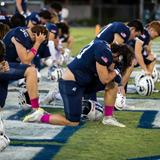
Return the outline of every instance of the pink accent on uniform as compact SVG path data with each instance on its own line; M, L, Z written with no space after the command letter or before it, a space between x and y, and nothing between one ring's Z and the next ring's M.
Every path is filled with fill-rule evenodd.
M45 114L41 117L40 121L44 123L49 123L49 121L51 114Z
M114 106L105 106L104 109L104 116L112 116L113 114Z
M34 98L36 99L32 99L30 100L32 108L39 108L39 98Z
M37 54L37 50L36 49L32 47L30 50L35 56Z
M108 58L107 57L103 57L102 55L101 59L106 63L108 62Z

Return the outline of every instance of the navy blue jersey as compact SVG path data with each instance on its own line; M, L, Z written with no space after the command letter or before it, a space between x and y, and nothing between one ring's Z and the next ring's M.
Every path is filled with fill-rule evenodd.
M151 39L149 34L147 30L145 29L144 28L144 33L137 38L143 42L143 46L144 46L148 45Z
M46 29L47 28L49 32L54 33L56 39L58 35L58 28L55 24L49 23L47 23L46 25Z
M92 80L96 78L99 79L98 76L96 68L96 62L97 62L102 65L107 67L111 65L113 60L112 57L112 53L108 45L105 41L98 40L94 40L96 41L93 41L88 45L84 47L73 61L69 64L68 63L68 67L74 75L77 83L80 85L85 86L92 82Z
M135 48L135 43L137 38L138 39L143 43L142 48L142 54L147 54L145 53L144 52L144 47L149 44L150 40L151 39L149 34L147 30L145 29L144 28L144 33L135 39L133 40L128 41L128 43L127 44L131 46L133 48Z
M110 44L113 42L114 38L114 34L116 33L120 35L124 41L125 44L128 40L130 35L130 32L129 27L124 24L120 22L114 22L112 23L111 23L104 27L96 37L96 39L104 40L105 41Z
M0 22L5 24L10 25L10 22L11 16L7 15L0 15Z
M8 32L4 38L3 41L5 43L6 47L6 54L5 59L10 62L18 62L18 58L19 60L16 49L14 45L11 41L11 38L14 36L16 40L20 43L28 50L32 48L33 47L33 43L27 31L27 28L25 27L19 27L15 28Z
M48 41L43 41L45 42L42 42L37 52L40 58L46 58L50 56L51 56L50 53L48 46Z
M22 0L21 5L24 12L25 14L27 11L27 4L28 0ZM15 13L19 13L18 9L17 11L17 6L16 9Z

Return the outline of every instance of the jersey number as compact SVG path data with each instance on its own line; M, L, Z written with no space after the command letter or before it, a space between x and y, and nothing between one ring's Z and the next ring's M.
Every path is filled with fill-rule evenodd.
M99 38L103 32L104 32L113 24L108 24L97 36L97 38Z
M78 55L77 56L78 59L80 59L85 52L94 44L93 40L92 42L82 49Z

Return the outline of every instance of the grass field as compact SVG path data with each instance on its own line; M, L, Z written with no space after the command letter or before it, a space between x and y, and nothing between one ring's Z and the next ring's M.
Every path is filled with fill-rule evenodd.
M95 28L89 28L91 27L86 28L82 28L78 27L76 28L71 28L71 35L73 35L75 43L74 41L74 44L72 50L72 54L73 56L77 55L82 48L83 47L87 44L92 41L95 36Z
M81 129L76 132L62 148L54 158L54 159L59 160L65 159L66 160L93 160L91 159L100 160L121 160L142 157L147 157L156 155L160 155L160 149L159 151L160 145L159 138L160 134L159 130L147 129L137 128L138 122L140 117L142 113L138 112L137 113L129 112L116 112L116 117L127 125L127 128L123 128L107 127L103 125L100 121L96 122L88 122L81 127Z
M115 114L119 121L123 122L128 127L124 128L110 127L102 125L101 121L91 122L87 122L80 126L80 128L70 137L66 143L46 142L47 143L41 142L36 142L40 145L45 145L46 143L52 147L56 145L60 146L60 150L58 152L53 158L55 160L123 160L143 157L158 156L160 157L160 129L149 129L141 128L137 127L140 119L143 113L144 112L137 112L117 111ZM79 52L82 47L88 43L95 37L95 33L94 28L71 28L71 34L75 37L75 42L71 52L75 55ZM57 112L63 113L63 109L49 109L49 111L53 113ZM15 141L10 142L13 144L22 144L26 145L26 142L13 140ZM136 94L130 94L129 97L132 98L143 98ZM147 98L160 98L160 93L157 93L151 97L144 97ZM157 84L157 88L160 89L160 84ZM44 157L44 160L48 160L47 157ZM32 143L31 141L27 143Z

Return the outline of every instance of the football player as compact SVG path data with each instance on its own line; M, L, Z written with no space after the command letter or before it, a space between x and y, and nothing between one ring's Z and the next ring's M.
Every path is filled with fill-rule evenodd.
M13 29L7 33L3 40L6 46L6 54L5 59L9 62L16 62L26 64L31 64L31 62L35 56L38 52L37 52L42 42L46 40L48 36L48 32L46 28L43 26L38 25L31 28L19 27Z
M134 68L135 67L140 66L146 75L150 75L151 76L155 65L156 63L156 58L154 54L151 49L151 41L159 36L160 36L160 23L157 21L151 21L144 29L144 33L136 38L132 40L131 40L127 43L134 48L135 56L135 58L131 66L123 76L122 81L122 86L120 89L120 94L122 94L123 99L127 99L124 97L126 96L126 92L124 88L126 85L132 72ZM124 105L120 108L124 108L127 107L124 100ZM118 109L118 106L117 107Z
M82 98L86 92L87 93L96 92L101 90L105 90L104 99L104 105L105 103L104 112L104 117L102 123L105 125L110 125L122 127L126 126L119 122L113 117L114 102L115 103L117 88L117 83L121 83L121 71L126 71L126 68L130 65L133 58L133 53L128 46L123 44L119 45L115 44L111 44L111 48L105 41L99 40L95 40L81 50L80 54L68 65L66 70L63 74L61 79L59 81L59 89L63 100L64 106L65 117L59 115L53 114L53 115L46 113L41 117L39 118L41 122L54 124L57 125L64 125L75 126L79 124L81 116L82 108ZM118 67L119 62L123 60L123 64L121 70ZM28 122L30 121L28 118Z
M32 60L35 56L37 54L37 50L42 42L46 39L48 32L45 27L41 26L36 26L28 30L22 27L20 27L16 28L8 32L5 36L3 40L5 43L7 47L6 48L6 52L4 56L4 60L8 62L11 69L9 73L8 72L9 75L6 73L1 73L3 78L3 75L4 74L4 78L7 77L12 80L21 79L20 77L25 78L26 78L26 85L30 99L30 101L32 108L34 108L38 109L39 105L38 93L36 93L37 91L37 76L34 75L36 71L36 69L32 66L30 66ZM1 93L3 98L2 99L4 100L1 100L2 106L4 105L5 99L6 98L8 82L4 80L6 84L7 85L2 85L2 87L5 86L5 94ZM28 65L19 65L20 62ZM31 78L34 77L36 78ZM38 107L33 107L36 106ZM13 67L13 71L12 70Z
M38 114L43 114L42 110L39 108L38 95L37 77L37 73L35 68L36 67L25 64L13 63L10 62L9 64L4 58L5 54L5 46L3 42L4 41L0 41L0 111L4 106L8 91L8 87L9 81L16 80L23 78L26 78L26 84L30 99L32 110L31 115L35 117ZM0 151L1 151L6 148L10 141L8 137L5 135L4 130L3 123L0 116ZM35 112L36 110L36 114L35 116Z
M110 44L112 43L123 44L121 43L126 43L129 39L133 39L137 36L143 33L143 26L141 22L137 20L134 20L130 22L126 25L124 23L120 22L116 22L110 23L102 29L98 35L97 35L95 39L98 39L103 40Z

